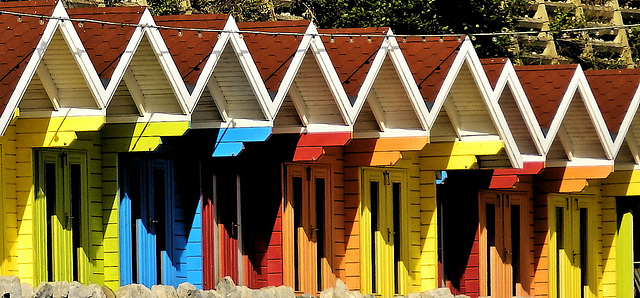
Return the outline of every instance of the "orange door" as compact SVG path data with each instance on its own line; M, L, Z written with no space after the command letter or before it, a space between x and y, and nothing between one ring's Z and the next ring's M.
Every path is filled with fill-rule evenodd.
M289 164L286 168L285 200L283 216L283 243L285 272L283 272L285 284L293 287L295 291L316 294L328 286L334 280L329 280L328 275L330 268L327 260L330 236L329 219L327 209L330 202L329 194L330 186L330 171L328 166L317 165Z
M480 275L480 295L487 297L505 297L528 296L528 286L522 286L530 283L522 281L531 277L527 273L527 262L528 256L527 251L531 238L528 220L526 194L515 192L504 192L482 191L479 196L479 218L480 238L479 253Z

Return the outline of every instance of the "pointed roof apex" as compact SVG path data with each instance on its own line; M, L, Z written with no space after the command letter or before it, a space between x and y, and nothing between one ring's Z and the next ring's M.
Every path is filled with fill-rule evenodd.
M427 102L434 102L438 94L446 76L461 47L464 38L455 36L446 36L444 37L410 37L399 39L398 44L402 50L423 98Z
M242 35L247 46L263 80L268 90L275 94L278 90L296 52L304 36L288 35L284 35L256 34L246 33ZM256 31L290 33L304 34L310 26L310 21L306 20L299 21L254 22L242 22L238 23L239 30L248 31Z
M74 26L98 74L101 79L110 79L135 30L134 26L123 26L102 24L91 22L85 22L73 21ZM84 8L66 9L70 18L89 19L112 22L131 24L138 24L146 8L142 7L94 7L90 8Z
M608 128L611 133L618 133L624 118L640 83L640 69L618 69L614 70L595 70L585 71L586 77Z
M323 29L318 32L322 34L334 34L338 35L351 34L380 35L380 37L373 37L323 36L322 40L348 96L352 98L357 97L359 91L365 79L373 61L384 40L385 36L389 31L389 27L375 27L371 28L354 28L332 29Z
M579 66L576 64L566 64L564 65L551 65L517 66L514 67L533 110L542 129L549 129L560 104L568 88L570 82Z
M480 60L491 85L492 88L495 89L499 78L509 58L485 58Z
M195 85L201 72L218 40L219 33L205 31L187 30L159 29L160 32L174 60L182 78L187 85ZM229 15L225 14L195 14L191 15L154 16L154 21L160 26L212 29L222 30L229 19Z
M3 31L0 35L0 55L2 58L0 61L0 112L3 112L19 81L31 57L41 39L46 27L48 20L41 20L35 17L19 17L15 15L7 14L0 14L0 26ZM58 2L59 1L20 1L16 2L0 2L0 10L51 16Z

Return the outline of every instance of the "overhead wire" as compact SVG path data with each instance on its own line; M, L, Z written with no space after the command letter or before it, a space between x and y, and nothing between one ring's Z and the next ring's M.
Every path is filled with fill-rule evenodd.
M490 36L494 37L503 36L534 35L545 33L551 34L568 33L574 33L605 30L630 29L640 27L640 24L616 25L550 30L509 31L503 32L456 33L422 34L374 34L352 33L330 33L284 32L280 32L253 30L234 30L170 26L151 24L127 23L108 21L104 21L87 18L75 18L18 12L6 10L0 10L0 15L5 14L17 16L20 20L23 17L31 17L40 19L40 25L44 24L44 19L74 22L78 22L79 27L83 27L85 23L94 23L104 25L120 26L121 28L128 27L136 27L164 30L174 30L180 33L183 31L195 31L199 34L206 32L245 34L282 35L296 36L329 37L332 39L336 37L364 37L368 38L375 37L397 37L401 38L414 37L458 37L467 35L472 38L482 36Z

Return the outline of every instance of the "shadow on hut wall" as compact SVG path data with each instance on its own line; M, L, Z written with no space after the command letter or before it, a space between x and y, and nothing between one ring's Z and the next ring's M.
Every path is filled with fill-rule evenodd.
M438 221L439 233L439 262L442 269L441 277L454 292L468 294L478 292L478 248L474 247L478 234L478 190L487 189L491 179L492 171L462 170L459 171L447 171L447 179L437 186L437 201L439 213Z

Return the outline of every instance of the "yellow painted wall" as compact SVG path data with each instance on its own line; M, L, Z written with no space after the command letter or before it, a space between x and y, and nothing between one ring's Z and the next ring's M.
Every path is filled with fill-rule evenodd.
M161 136L179 136L184 134L188 128L188 122L162 122L160 123L116 124L106 124L101 131L102 145L103 172L102 181L103 189L101 201L103 210L102 219L104 234L104 285L116 290L120 285L119 258L119 248L118 207L119 203L118 182L118 154L124 152L140 152L153 151L161 142Z
M36 258L34 222L34 211L33 148L58 148L81 149L87 152L88 174L89 231L87 231L90 245L86 252L88 258L89 270L88 280L82 282L103 284L115 289L119 287L118 228L117 153L121 152L154 150L161 142L160 136L175 136L184 134L189 123L114 124L104 125L104 117L69 117L48 119L15 119L0 140L2 148L0 163L3 186L0 190L1 208L4 213L2 220L3 245L0 271L1 275L18 275L22 281L36 285L41 281L36 278Z

